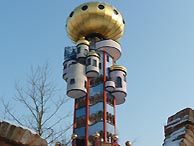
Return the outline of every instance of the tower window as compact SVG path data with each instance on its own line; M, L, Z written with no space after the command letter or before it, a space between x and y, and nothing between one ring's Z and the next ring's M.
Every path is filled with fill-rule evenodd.
M82 6L81 10L82 9L84 11L88 9L88 7L89 6L86 5Z
M113 9L114 14L118 15L118 11L114 9L114 11Z
M75 79L71 79L70 81L70 85L75 84Z
M102 67L102 64L100 62L99 64L99 69L103 68Z
M87 61L87 65L91 65L91 58L88 58Z
M116 80L116 88L122 88L122 81L121 77L117 77Z
M98 8L102 10L103 8L104 10L104 5L100 4L99 6L98 4Z
M67 64L65 64L64 67L65 70L67 68Z
M87 81L84 82L84 87L87 88Z
M95 60L93 60L93 66L97 67L97 61Z
M109 62L109 56L107 54L107 62Z
M70 17L72 17L74 13L73 11L72 11L69 16Z
M84 49L84 55L87 55L88 50L86 49Z
M125 24L125 20L123 18L123 24Z
M80 47L77 47L77 53L80 53Z

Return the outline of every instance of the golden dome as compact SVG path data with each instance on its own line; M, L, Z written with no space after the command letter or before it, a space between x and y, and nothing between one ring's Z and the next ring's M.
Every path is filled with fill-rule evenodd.
M114 134L112 137L113 140L117 141L119 137L117 136L119 135Z
M61 146L61 143L60 142L56 142L55 145L56 146Z
M81 5L74 9L70 14L67 20L66 29L70 39L75 43L81 39L85 38L88 36L92 35L97 34L101 36L105 39L111 39L117 41L122 37L124 30L124 20L121 14L112 6L106 3L100 2L89 2Z
M127 146L132 146L132 143L129 141L128 141L124 144Z
M72 134L71 138L74 139L78 138L77 137L77 134L73 133L75 134Z
M99 138L100 137L100 133L96 132L95 132L93 136L96 138Z

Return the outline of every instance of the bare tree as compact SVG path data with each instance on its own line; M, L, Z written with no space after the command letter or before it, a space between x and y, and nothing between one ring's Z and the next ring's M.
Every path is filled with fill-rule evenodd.
M67 121L72 113L67 113L65 107L68 98L58 96L58 90L54 82L51 78L51 74L49 68L47 64L42 67L39 66L35 68L32 67L29 75L27 75L26 84L19 85L18 82L15 87L16 91L16 95L15 98L20 104L24 105L25 112L22 112L22 116L20 113L19 115L13 112L14 107L11 109L10 103L3 101L2 104L3 104L5 113L11 117L14 121L23 126L27 126L36 132L41 136L46 139L49 145L51 145L57 141L64 139L66 132L70 129L71 125L64 125L66 119Z

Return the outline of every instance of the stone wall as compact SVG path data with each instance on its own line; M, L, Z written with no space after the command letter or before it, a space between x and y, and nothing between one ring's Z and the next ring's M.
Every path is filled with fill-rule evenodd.
M43 139L37 134L28 129L17 125L11 124L10 123L5 121L1 121L0 124L0 146L47 146L47 144L46 140Z

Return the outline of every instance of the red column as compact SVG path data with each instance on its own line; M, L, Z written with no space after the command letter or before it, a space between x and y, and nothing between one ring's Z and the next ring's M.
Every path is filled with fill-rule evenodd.
M107 133L106 128L107 130L106 125L106 116L107 118L106 109L106 91L105 87L106 77L106 53L104 50L103 55L103 101L104 115L103 119L104 121L103 120L104 126L104 142L107 142Z
M116 98L114 97L113 101L114 115L114 120L113 118L114 122L113 120L114 126L114 134L116 134Z
M76 98L74 101L74 114L73 127L73 133L75 133L76 123Z
M114 128L114 134L116 134L116 98L114 96L113 100L113 104L114 112L114 120L113 118L114 122L113 120ZM112 60L112 64L113 66L115 62L114 61L114 57Z
M100 146L100 142L101 143L99 138L95 138L94 142L95 140L94 144L95 142L94 146Z
M86 142L86 146L88 146L88 138L89 136L88 131L89 127L88 129L89 114L89 102L90 88L90 80L88 77L87 82L87 87L86 102L86 123L85 128L86 126L85 131L85 136Z
M119 146L117 142L112 142L112 146Z
M73 139L72 142L72 146L76 146L76 139Z
M74 101L74 113L73 126L73 133L75 133L75 128L77 127L76 120L76 110L77 106L76 99ZM73 139L72 142L72 146L76 146L76 139Z

